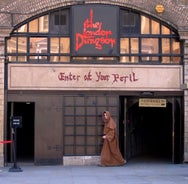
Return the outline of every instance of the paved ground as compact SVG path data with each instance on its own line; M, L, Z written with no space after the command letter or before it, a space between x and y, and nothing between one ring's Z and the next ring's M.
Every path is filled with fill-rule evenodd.
M19 165L23 172L9 172L10 167L1 168L2 172L0 172L0 184L188 184L188 164L174 164L166 162L140 161L141 162L134 161L132 162L128 162L125 166L119 167L110 167L88 166L47 166Z

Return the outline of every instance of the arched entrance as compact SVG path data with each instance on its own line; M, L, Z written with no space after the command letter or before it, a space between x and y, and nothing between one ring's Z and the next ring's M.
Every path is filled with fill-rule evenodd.
M125 108L121 110L120 118L123 110L125 121L122 128L122 124L120 121L120 129L124 128L126 135L124 135L124 148L122 148L124 151L124 155L128 161L134 158L147 158L158 159L168 161L175 163L181 163L183 159L183 126L181 114L181 108L180 101L176 98L171 98L167 99L166 107L140 107L138 102L139 98L128 98L124 100L124 104ZM122 134L124 133L120 132L120 138Z

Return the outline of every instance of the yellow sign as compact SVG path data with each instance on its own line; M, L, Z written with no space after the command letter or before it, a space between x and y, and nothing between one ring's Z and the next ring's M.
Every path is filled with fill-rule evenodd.
M166 107L166 99L162 99L148 98L140 98L139 101L139 107Z

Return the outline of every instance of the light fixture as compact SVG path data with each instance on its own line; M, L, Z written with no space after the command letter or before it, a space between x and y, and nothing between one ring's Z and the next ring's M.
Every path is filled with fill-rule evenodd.
M157 13L163 13L165 9L163 5L159 4L155 6L155 9Z
M140 96L145 97L153 97L154 95L154 93L149 91L143 91L145 92L141 92Z

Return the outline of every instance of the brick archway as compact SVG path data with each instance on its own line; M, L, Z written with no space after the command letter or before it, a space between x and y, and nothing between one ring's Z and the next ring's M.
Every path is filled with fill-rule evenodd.
M37 14L39 14L46 11L64 6L67 6L79 4L90 4L94 2L91 0L52 0L35 0L31 1L23 0L5 0L1 2L0 7L0 27L4 26L6 27L8 26L12 27ZM188 24L188 20L187 18L188 14L187 10L185 6L179 6L179 8L177 8L177 2L175 1L158 0L154 1L146 0L147 1L139 0L126 1L124 0L113 0L109 1L105 0L98 0L93 3L109 4L132 8L149 14L166 22L177 29L178 29ZM156 5L160 4L164 6L164 13L160 14L158 14L155 10Z

